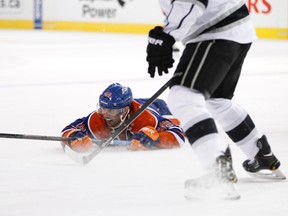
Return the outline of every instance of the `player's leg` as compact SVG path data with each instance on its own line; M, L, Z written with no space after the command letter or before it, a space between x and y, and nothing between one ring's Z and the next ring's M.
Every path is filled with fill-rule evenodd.
M279 161L272 152L265 135L259 133L253 121L247 112L238 104L231 100L240 75L243 63L250 46L249 44L246 45L241 45L239 55L235 60L225 78L222 82L220 86L216 89L211 98L207 100L207 106L214 117L234 143L245 153L248 159L243 164L244 169L249 172L252 173L258 172L265 169L272 170L276 170L280 165ZM281 173L277 175L281 176Z
M192 147L195 151L200 160L201 164L206 168L211 167L217 163L219 157L224 155L225 149L224 145L220 139L213 117L207 108L205 100L210 97L221 83L227 74L231 65L235 58L235 56L238 52L238 44L220 40L222 41L208 41L190 44L187 45L180 60L175 73L179 72L183 72L182 76L174 80L171 90L168 96L168 104L173 114L174 114L179 118L184 131ZM234 172L232 168L230 172Z

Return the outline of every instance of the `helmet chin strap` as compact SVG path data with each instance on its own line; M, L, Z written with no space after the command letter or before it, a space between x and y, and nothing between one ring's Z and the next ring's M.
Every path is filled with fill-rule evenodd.
M123 114L120 115L120 121L118 125L117 123L117 125L113 127L108 127L111 128L113 130L114 130L120 127L120 125L124 122L128 115L130 110L130 109L129 107L124 117L123 118Z

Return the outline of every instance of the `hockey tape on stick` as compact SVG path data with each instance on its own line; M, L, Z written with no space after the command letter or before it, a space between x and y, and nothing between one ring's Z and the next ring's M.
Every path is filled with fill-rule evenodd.
M120 134L138 117L141 113L159 97L171 84L174 78L179 76L183 73L180 72L179 73L175 73L173 77L168 80L154 95L143 104L139 110L138 110L125 121L111 136L111 137L104 141L100 144L99 143L98 148L94 149L90 154L86 155L81 155L75 154L69 150L71 150L72 149L67 146L64 150L75 162L82 164L87 164L100 152L105 148Z

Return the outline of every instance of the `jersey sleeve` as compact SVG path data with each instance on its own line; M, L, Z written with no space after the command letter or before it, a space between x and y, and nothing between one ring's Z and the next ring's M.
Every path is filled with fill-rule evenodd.
M80 118L76 120L68 125L63 129L62 128L61 135L63 137L71 137L74 133L78 131L82 131L85 135L88 135L89 133L87 129L88 128L87 121L90 115L90 114L86 117ZM68 144L67 142L62 142L61 144L63 145Z
M86 117L80 118L71 123L65 127L62 131L62 137L68 137L72 135L77 131L81 131L85 134L91 137L98 139L104 139L108 138L111 134L111 130L106 126L105 121L101 115L97 112L96 111L92 113L91 113Z
M157 112L155 111L150 107L150 109L143 112L131 125L131 130L134 134L138 132L142 128L146 126L150 126L154 127L158 131L160 139L159 140L158 144L156 146L159 148L172 148L179 147L184 144L185 139L184 138L184 134L182 130L179 125L175 124L170 120L169 119L164 117ZM133 101L131 107L131 113L135 112L140 108L141 104L137 101ZM174 122L178 122L180 121L176 121Z
M167 0L164 0L160 1L160 7L162 4L162 8L163 10L165 15L164 28L164 32L168 33L169 34L175 38L175 40L180 41L184 39L187 35L190 30L191 26L197 21L197 18L201 16L206 8L208 4L208 0L179 0L171 1L171 2L167 7Z
M162 120L160 120L158 125L156 129L157 129L160 138L158 143L156 146L159 148L173 148L182 146L184 143L185 142L184 133L179 125L174 124L173 122L168 119L162 118Z

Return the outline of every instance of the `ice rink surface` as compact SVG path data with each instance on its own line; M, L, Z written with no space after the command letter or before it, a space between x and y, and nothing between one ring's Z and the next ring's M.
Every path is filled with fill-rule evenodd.
M252 178L245 173L241 164L246 159L243 153L232 144L234 167L239 179L238 187L242 197L237 201L207 200L189 201L185 200L183 186L186 179L199 176L202 171L194 154L188 144L179 149L144 152L112 151L101 152L92 162L85 166L79 166L64 154L58 142L46 141L4 139L0 138L0 216L7 216L149 216L184 216L188 215L203 216L242 216L246 215L263 216L288 216L288 186L287 181L274 182ZM147 73L147 64L145 60L146 35L138 35L68 32L0 30L0 133L14 133L59 136L63 127L76 119L87 115L95 109L99 95L111 82L118 82L131 88L135 97L150 97L171 77L173 70L167 75L151 80ZM247 58L234 99L248 111L260 130L267 135L274 152L280 160L282 172L288 177L288 41L258 40L254 44ZM225 143L230 143L225 134L221 132ZM166 99L168 91L162 93L161 98ZM179 54L175 54L176 62Z

